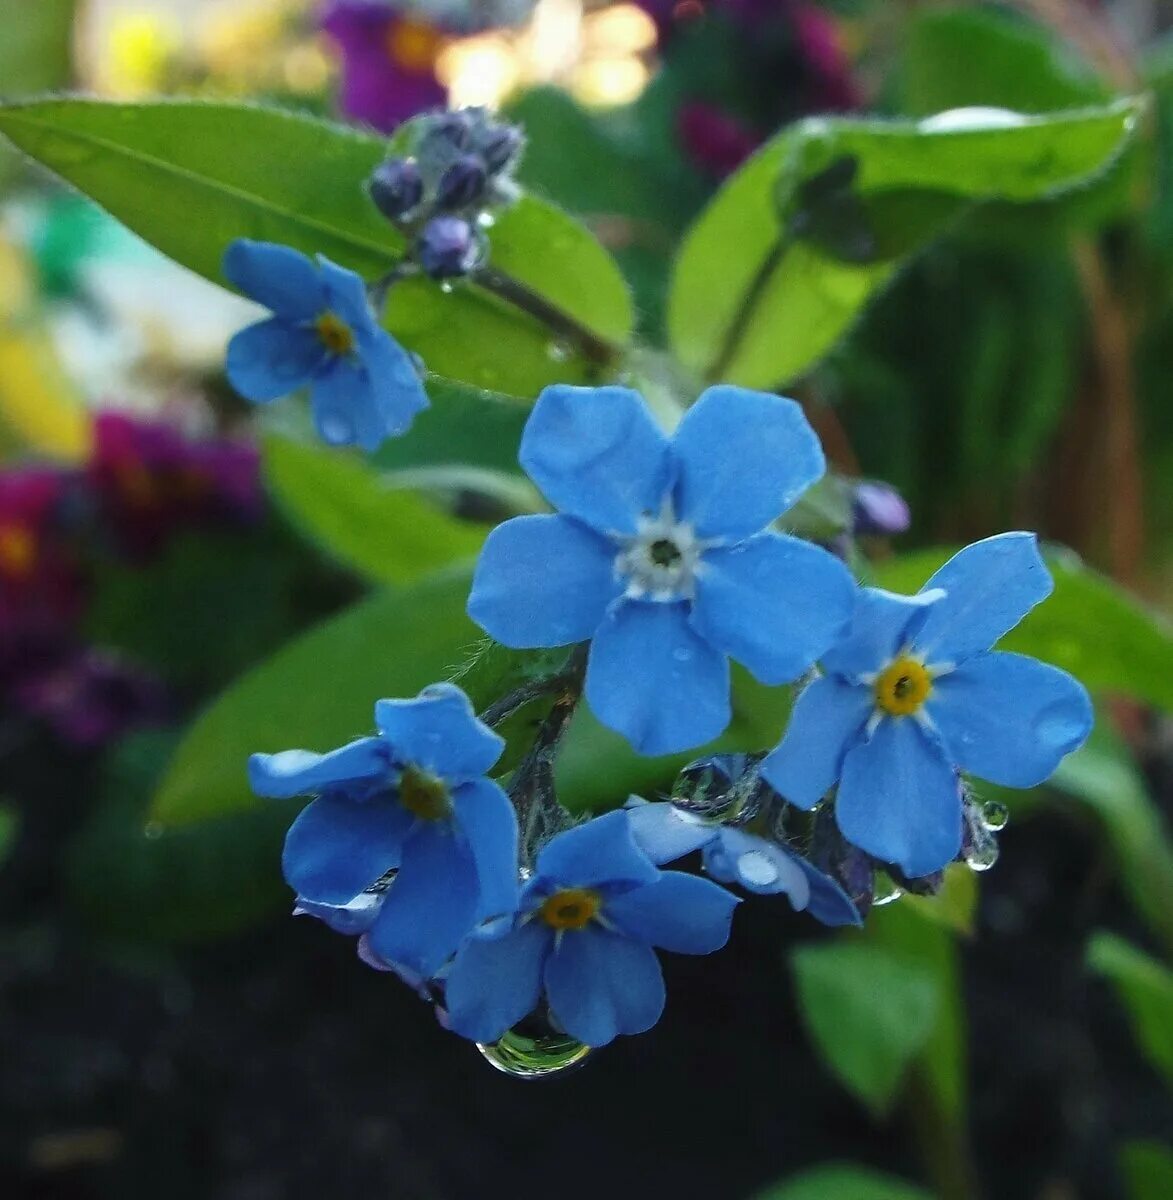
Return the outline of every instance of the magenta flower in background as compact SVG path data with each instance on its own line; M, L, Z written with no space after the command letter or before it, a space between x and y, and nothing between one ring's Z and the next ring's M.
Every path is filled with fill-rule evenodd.
M435 61L444 41L446 31L375 0L333 0L322 15L321 26L337 45L342 59L342 87L338 105L346 116L387 133L412 115L446 103L446 92L435 76Z
M840 27L830 15L812 4L792 3L788 7L803 62L809 72L807 105L808 111L849 111L862 106L863 97L851 74L850 63L843 44Z
M729 175L756 149L763 139L743 123L716 105L702 100L686 101L678 111L676 119L678 136L689 158L707 174L719 178Z
M191 440L165 421L139 419L122 412L108 411L95 418L95 447L86 473L95 504L122 550L133 558L146 558L159 551L172 535L187 528L248 523L260 518L263 503L257 450L246 442L230 439Z

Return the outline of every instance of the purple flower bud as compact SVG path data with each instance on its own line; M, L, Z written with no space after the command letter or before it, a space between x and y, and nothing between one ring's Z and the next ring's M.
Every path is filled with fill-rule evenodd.
M418 148L421 153L427 153L446 148L450 148L463 151L471 148L473 137L473 125L470 115L473 110L458 110L430 114L421 121L423 128Z
M444 171L437 186L436 203L439 208L450 210L463 209L475 203L482 197L487 177L486 167L480 157L474 154L467 154L460 157Z
M886 536L907 532L911 521L908 505L894 488L880 483L862 482L856 486L853 499L853 532L857 534Z
M512 166L519 155L523 146L524 139L521 130L511 124L490 125L478 141L478 149L490 173L495 174L506 170Z
M419 205L423 194L423 181L417 165L411 159L392 159L384 162L375 170L368 182L368 191L372 200L381 213L391 221L403 219Z
M450 216L437 216L426 224L416 244L416 258L423 270L433 279L443 279L466 275L476 266L480 253L479 245L471 223L461 218Z

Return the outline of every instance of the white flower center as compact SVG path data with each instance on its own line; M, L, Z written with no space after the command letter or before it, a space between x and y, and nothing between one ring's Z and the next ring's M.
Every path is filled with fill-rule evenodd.
M668 602L694 598L696 577L703 552L711 543L699 539L689 523L676 521L670 498L666 498L659 516L640 516L636 535L617 537L620 549L615 561L616 576L626 582L625 595L629 598Z

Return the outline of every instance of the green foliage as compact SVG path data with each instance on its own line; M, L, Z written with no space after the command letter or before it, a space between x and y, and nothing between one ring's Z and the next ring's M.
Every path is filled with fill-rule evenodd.
M927 1192L892 1176L851 1164L827 1163L801 1173L756 1195L753 1200L931 1200Z
M1173 1085L1173 972L1126 941L1109 932L1099 932L1093 936L1088 948L1087 959L1089 969L1111 981L1121 1002L1128 1011L1136 1038L1148 1061Z
M277 241L312 254L320 253L372 280L387 271L403 253L402 238L371 206L362 184L389 148L385 140L300 114L240 104L183 101L119 104L80 99L51 99L7 104L0 109L0 129L15 145L85 192L139 235L182 264L219 283L222 252L236 236ZM462 285L447 293L431 281L413 278L392 290L386 317L390 329L440 374L478 385L531 396L547 382L586 380L592 370L570 347L552 345L549 333L534 319L475 286ZM546 203L526 195L501 215L490 233L492 263L606 339L625 342L632 324L631 300L617 266L586 230Z
M977 908L978 894L977 875L964 864L956 863L946 868L942 888L936 895L920 896L909 894L900 899L902 906L917 913L921 917L957 934L968 936L972 933Z
M477 641L478 632L463 612L470 580L462 572L427 581L409 589L375 595L293 641L233 684L189 728L159 787L152 810L152 819L167 828L260 806L246 785L246 760L251 753L298 747L326 750L371 730L374 701L384 696L412 696L423 687L450 674Z
M20 823L19 816L16 810L10 803L0 802L0 867L6 861L15 843Z
M257 805L254 809L179 830L165 830L147 822L151 794L175 743L170 732L136 734L120 745L107 762L94 810L67 849L67 881L69 896L82 922L103 935L135 941L194 941L229 935L287 907L291 899L277 872L284 832L293 812L288 804Z
M943 998L934 972L911 958L853 940L840 939L830 943L799 946L791 957L803 1020L823 1059L843 1084L878 1116L888 1113L911 1063L930 1037Z
M488 528L453 516L438 503L396 483L395 477L382 475L359 456L272 436L264 445L264 475L269 488L292 521L330 554L372 580L390 584L412 583L444 567L475 560Z
M1173 1195L1173 1150L1159 1143L1150 1141L1135 1141L1124 1146L1120 1155L1122 1172L1127 1182L1129 1200L1166 1200Z
M1163 620L1069 552L1053 551L1046 556L1055 582L1054 593L998 644L998 648L1027 654L1055 664L1077 676L1090 690L1123 693L1173 712L1173 635ZM952 552L927 549L880 564L875 572L878 585L899 592L916 592Z
M898 266L976 201L999 199L1023 202L1048 197L1096 177L1119 155L1135 124L1140 105L1129 100L1103 108L1027 119L1011 127L927 130L917 123L815 118L796 123L769 143L725 185L691 230L681 251L670 293L668 331L676 353L686 365L710 377L762 388L789 381L815 365L852 325L868 300L891 279Z

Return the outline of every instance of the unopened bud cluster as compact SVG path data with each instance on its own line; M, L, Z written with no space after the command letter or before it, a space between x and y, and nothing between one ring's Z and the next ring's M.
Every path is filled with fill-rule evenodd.
M512 203L519 193L513 175L525 142L519 128L496 119L483 107L424 115L412 124L410 151L406 155L387 159L373 173L368 183L369 194L381 213L407 234L415 263L433 279L450 279L467 275L483 261L487 250L482 230L493 221L493 210Z

